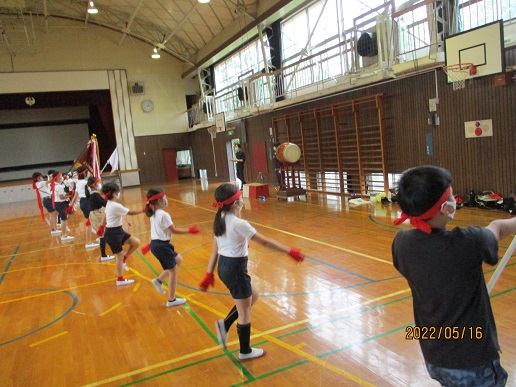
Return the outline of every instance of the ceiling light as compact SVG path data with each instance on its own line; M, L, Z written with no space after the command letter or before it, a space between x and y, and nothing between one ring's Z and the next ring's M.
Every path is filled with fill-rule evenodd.
M202 4L206 3L209 3L211 1L209 0L198 0L199 3L204 3Z
M154 48L153 52L151 56L154 59L159 59L160 57L160 56L159 52L157 48Z
M94 14L98 13L98 10L95 6L93 1L89 1L88 6L88 10L86 11L90 14Z

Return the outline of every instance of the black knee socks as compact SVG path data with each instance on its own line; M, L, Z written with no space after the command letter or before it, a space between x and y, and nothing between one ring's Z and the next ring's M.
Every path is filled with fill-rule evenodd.
M230 311L226 317L225 316L224 323L226 332L228 332L233 323L238 319L238 312L235 305Z
M106 250L105 252L106 247L106 243L103 237L101 237L100 240L100 247L101 255L102 257L106 257Z
M251 353L250 340L251 327L251 323L245 324L242 325L237 323L237 331L239 339L240 347L240 353L245 354Z

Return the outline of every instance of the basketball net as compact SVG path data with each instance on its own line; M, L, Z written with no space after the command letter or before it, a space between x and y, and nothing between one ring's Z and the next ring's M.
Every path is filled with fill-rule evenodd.
M210 133L211 139L212 140L216 138L217 130L216 126L212 126L207 128L208 132Z
M470 63L465 63L463 64L456 64L448 66L444 66L443 70L447 75L449 79L453 84L453 91L465 88L465 82L468 77L476 74L476 66Z

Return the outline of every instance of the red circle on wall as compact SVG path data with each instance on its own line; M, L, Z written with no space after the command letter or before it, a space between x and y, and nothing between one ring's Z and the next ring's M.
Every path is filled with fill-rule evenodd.
M475 135L477 136L481 136L483 132L481 128L476 128L475 131Z

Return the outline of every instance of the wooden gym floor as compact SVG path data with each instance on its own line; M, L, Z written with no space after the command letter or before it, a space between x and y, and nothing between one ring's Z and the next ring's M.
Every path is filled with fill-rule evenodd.
M396 205L383 206L379 203L353 207L343 198L309 194L306 200L287 202L271 197L264 201L246 199L242 216L264 234L301 249L308 257L302 264L295 264L287 255L268 250L255 243L250 244L249 268L253 281L261 291L261 299L253 306L251 344L267 349L267 356L244 363L237 362L238 342L235 325L230 331L228 350L223 351L217 343L214 320L224 317L233 304L228 292L216 275L216 286L203 294L197 286L205 272L212 245L213 194L218 182L202 185L198 179L164 187L170 202L168 209L176 225L182 228L196 223L202 231L199 235L173 235L173 243L185 260L179 271L177 295L188 298L184 306L165 308L166 297L157 293L150 282L162 269L151 253L143 256L139 250L127 261L130 269L126 277L136 279L135 285L116 288L114 262L101 263L99 249L85 250L84 220L80 211L69 221L74 241L61 243L60 237L51 237L48 226L40 219L35 201L0 205L0 324L0 386L114 386L129 385L154 386L344 386L365 385L388 386L434 386L439 385L428 377L417 340L406 340L406 327L413 325L412 298L406 282L392 266L390 248L396 229L391 222L400 212ZM502 364L509 373L509 385L516 385L515 285L516 272L513 256L492 292L492 300L502 351ZM486 225L494 218L509 218L501 210L460 209L451 225ZM125 229L146 244L150 237L149 219L143 215L129 216ZM132 210L142 208L147 186L124 189L121 202ZM501 257L511 241L510 237L499 244ZM486 279L492 275L494 268L485 266Z

